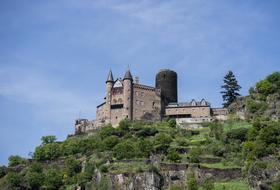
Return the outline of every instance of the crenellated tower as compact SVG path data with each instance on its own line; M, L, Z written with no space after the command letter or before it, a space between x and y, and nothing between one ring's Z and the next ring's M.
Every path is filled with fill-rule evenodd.
M133 78L131 74L130 70L127 70L123 79L123 86L124 102L124 106L123 117L128 119L131 120L133 119L132 111L133 109L133 103L132 105L133 99Z
M105 110L106 114L106 121L104 122L109 123L111 122L111 94L112 96L111 92L113 87L114 81L112 72L110 69L106 82L106 112Z

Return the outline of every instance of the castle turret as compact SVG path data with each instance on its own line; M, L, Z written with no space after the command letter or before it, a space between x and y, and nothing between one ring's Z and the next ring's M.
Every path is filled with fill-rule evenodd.
M133 84L133 79L130 70L127 70L123 79L124 97L124 109L123 113L125 119L126 118L130 120L133 118L132 115L132 102Z
M111 91L113 87L114 81L112 72L110 69L106 82L106 123L110 123L111 121Z

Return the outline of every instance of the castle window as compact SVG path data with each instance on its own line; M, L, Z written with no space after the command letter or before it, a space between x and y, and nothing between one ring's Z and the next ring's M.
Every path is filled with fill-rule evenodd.
M144 96L144 92L141 92L141 96L143 97Z
M144 103L142 100L140 103L143 107Z

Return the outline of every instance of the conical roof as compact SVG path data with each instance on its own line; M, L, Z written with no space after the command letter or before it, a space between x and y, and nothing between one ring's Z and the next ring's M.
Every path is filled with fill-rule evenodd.
M109 82L114 82L112 71L110 70L108 75L106 83Z
M130 70L127 70L125 74L123 79L125 80L126 79L133 80Z

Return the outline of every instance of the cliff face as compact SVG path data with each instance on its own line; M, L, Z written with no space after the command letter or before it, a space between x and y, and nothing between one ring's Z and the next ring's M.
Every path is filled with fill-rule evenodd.
M91 184L86 186L84 190L90 190L95 189L96 186L98 190L103 188L109 190L109 189L116 190L154 190L169 189L172 187L186 187L188 179L187 171L190 169L187 164L162 164L159 171L147 171L135 173L122 173L116 174L112 173L102 174L98 171L96 172L94 176ZM216 181L229 180L236 180L241 179L242 175L241 169L218 169L203 167L196 165L195 166L191 166L191 169L194 173L194 175L199 184L203 184L204 180L209 177Z
M249 170L248 175L248 181L251 187L258 190L271 190L271 185L280 181L280 164L279 159L278 159L274 157L267 157L259 161L254 162Z

